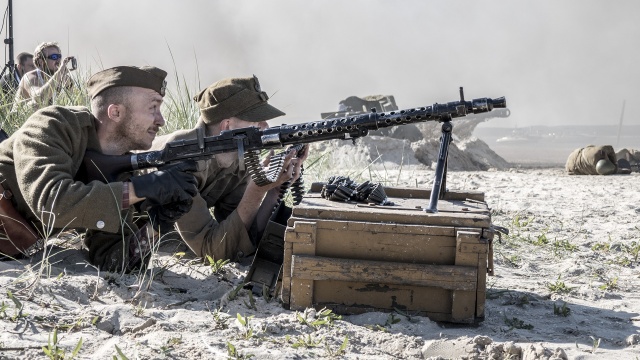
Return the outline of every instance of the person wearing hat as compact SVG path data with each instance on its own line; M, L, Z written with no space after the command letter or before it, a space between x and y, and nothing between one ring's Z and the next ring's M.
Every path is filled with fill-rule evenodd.
M195 174L198 181L199 194L194 197L193 205L190 211L177 220L176 227L181 237L193 252L200 257L210 256L216 259L241 260L255 251L260 234L264 229L279 198L279 188L284 182L296 180L300 175L302 164L306 157L306 149L304 154L299 157L292 151L284 157L283 169L278 178L273 184L261 187L254 183L247 170L240 170L237 152L219 154L203 163ZM158 137L154 142L152 149L162 149L168 142L185 139L196 139L198 131L204 131L205 136L217 136L223 131L254 126L263 129L268 128L267 121L286 114L268 103L269 96L261 89L257 76L238 78L228 78L216 82L200 92L194 99L198 104L200 115L195 128L177 131L171 134ZM266 159L262 166L269 164Z
M196 170L196 162L185 162L163 168L156 172L112 182L88 181L82 168L85 152L89 150L108 155L122 155L131 151L148 149L165 121L160 111L166 86L166 71L153 67L120 66L101 71L90 77L86 86L91 100L91 111L85 107L48 106L32 114L11 137L0 144L0 202L3 209L11 207L24 218L23 224L35 238L17 236L11 239L11 224L2 216L4 233L0 240L0 252L11 258L33 254L42 246L44 234L56 235L59 230L77 229L86 232L85 243L89 250L89 261L103 270L114 271L127 271L144 265L155 239L157 226L164 226L189 209L193 196L197 193L196 182L192 172ZM137 207L150 213L155 221L138 227L132 220Z

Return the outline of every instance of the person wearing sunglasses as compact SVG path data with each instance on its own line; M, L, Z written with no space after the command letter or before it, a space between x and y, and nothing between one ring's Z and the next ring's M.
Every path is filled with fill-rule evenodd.
M71 70L68 65L70 62L75 65L75 57L71 56L63 57L59 46L57 42L43 42L35 49L34 56L34 62L36 69L25 74L21 79L15 95L12 111L17 111L21 109L34 111L40 108L53 104L57 95L62 91L71 87L72 83L69 73Z

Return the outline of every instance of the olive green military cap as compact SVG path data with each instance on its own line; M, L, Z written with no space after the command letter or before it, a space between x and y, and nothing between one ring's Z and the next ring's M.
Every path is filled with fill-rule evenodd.
M91 76L87 82L87 88L89 96L92 99L103 91L112 87L125 86L140 87L154 90L162 96L165 96L166 84L166 80L167 72L158 68L149 66L138 67L134 66L118 66L101 71Z
M229 78L221 80L209 86L194 97L201 111L201 117L206 124L215 124L225 119L236 117L246 121L257 122L269 120L286 114L266 102L270 99L267 94L261 90L258 78L254 75L253 77L241 78Z

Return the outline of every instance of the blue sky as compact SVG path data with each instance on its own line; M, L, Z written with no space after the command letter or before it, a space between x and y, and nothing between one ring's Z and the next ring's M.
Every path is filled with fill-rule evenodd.
M631 0L610 2L590 0L480 1L293 0L260 1L164 0L13 0L14 52L31 51L42 41L58 41L66 54L76 55L83 72L119 65L154 65L169 71L171 83L177 73L195 91L224 77L257 75L265 91L273 95L271 102L288 114L284 122L317 121L321 112L336 110L340 100L352 95L393 94L402 109L456 100L459 86L465 86L466 98L506 96L513 115L504 121L504 126L550 125L618 125L622 104L626 99L625 124L640 125L640 51L638 45L640 33L640 2Z

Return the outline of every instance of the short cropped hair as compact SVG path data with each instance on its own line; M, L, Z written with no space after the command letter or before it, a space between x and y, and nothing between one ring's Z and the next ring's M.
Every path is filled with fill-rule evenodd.
M93 114L97 117L102 117L106 116L107 112L108 106L112 104L121 104L125 106L125 107L129 106L130 92L132 91L132 87L126 86L119 86L106 89L94 97L91 101L91 107Z
M22 65L24 65L26 61L33 57L33 54L26 52L20 52L16 57L16 63Z

